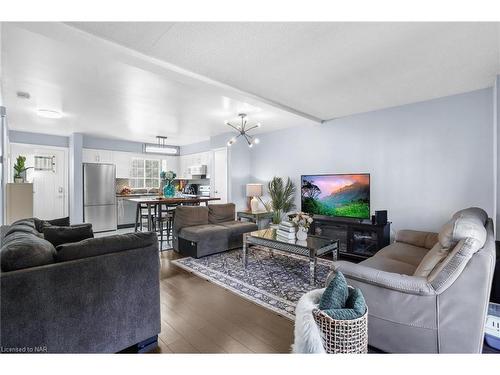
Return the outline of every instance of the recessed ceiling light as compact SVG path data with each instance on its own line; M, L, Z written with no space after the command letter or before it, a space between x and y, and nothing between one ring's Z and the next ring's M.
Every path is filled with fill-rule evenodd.
M30 99L30 94L27 92L19 91L16 93L17 97L24 99Z
M37 109L37 112L38 116L46 118L54 119L58 119L62 118L62 114L60 111L48 109Z

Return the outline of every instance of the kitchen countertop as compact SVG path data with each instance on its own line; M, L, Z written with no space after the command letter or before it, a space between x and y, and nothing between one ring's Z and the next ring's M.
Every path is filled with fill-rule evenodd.
M148 196L158 196L158 193L137 193L125 194L121 194L117 193L116 196L119 197L131 197Z

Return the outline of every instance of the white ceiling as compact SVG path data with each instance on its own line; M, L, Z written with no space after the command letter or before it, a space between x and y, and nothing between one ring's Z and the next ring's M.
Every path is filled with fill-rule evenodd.
M250 118L262 122L261 132L302 125L314 125L317 121L459 93L491 86L500 69L499 23L183 23L126 23L32 23L3 23L2 54L4 97L8 109L10 125L13 129L65 135L76 132L129 140L152 141L156 135L167 135L172 144L194 143L229 130L223 123L240 112L247 112ZM60 108L66 116L59 120L46 120L35 116L36 107ZM18 90L31 92L31 100L23 100L15 97Z
M203 141L212 136L232 130L223 121L237 118L239 112L247 113L250 121L261 122L263 126L255 133L272 131L286 127L316 124L314 122L263 102L243 93L189 73L103 40L61 23L42 23L22 24L4 23L2 33L2 74L4 98L8 112L10 129L61 135L77 132L104 137L154 143L156 134L168 136L168 144L182 145ZM44 119L37 116L36 108L60 109L65 115L62 119ZM16 97L17 91L28 91L32 97L28 100ZM151 34L149 30L146 34L134 34L135 41L142 41Z
M491 86L495 75L500 72L500 58L499 23L265 23L261 22L227 23L184 23L71 23L76 27L229 85L285 105L322 119L327 119L454 94Z

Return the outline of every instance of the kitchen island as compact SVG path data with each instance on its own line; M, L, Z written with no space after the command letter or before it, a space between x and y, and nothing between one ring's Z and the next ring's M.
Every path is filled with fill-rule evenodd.
M134 229L136 232L141 218L141 210L145 208L147 209L147 228L150 232L153 228L153 219L161 223L163 210L162 206L171 207L171 208L180 205L198 205L202 203L206 205L211 201L217 201L221 198L207 197L176 197L170 198L154 196L150 197L134 197L126 198L128 201L136 203L136 217Z

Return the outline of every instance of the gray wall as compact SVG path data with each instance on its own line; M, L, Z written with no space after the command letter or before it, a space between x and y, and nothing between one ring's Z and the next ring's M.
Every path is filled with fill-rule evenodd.
M500 175L499 171L500 161L500 154L498 148L500 144L500 80L500 76L496 76L495 83L493 90L493 104L494 108L493 119L493 141L495 142L493 162L494 162L494 168L493 173L496 185L495 186L496 193L495 198L495 204L496 224L500 223ZM500 241L500 231L496 231L496 239Z
M483 207L492 216L495 210L495 200L493 122L493 89L485 89L477 91L338 119L314 127L294 128L261 135L261 143L251 151L251 182L266 182L274 176L290 176L299 187L301 174L342 173L371 173L371 210L387 209L395 230L406 228L425 230L438 230L455 210L473 205ZM297 194L296 203L300 205L300 198Z
M69 143L69 138L65 136L61 136L46 134L27 132L10 130L9 134L11 142L16 143L28 144L49 146L64 147L68 147Z

